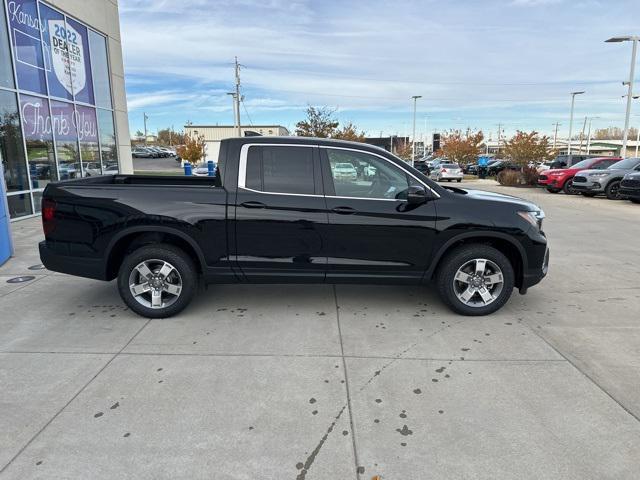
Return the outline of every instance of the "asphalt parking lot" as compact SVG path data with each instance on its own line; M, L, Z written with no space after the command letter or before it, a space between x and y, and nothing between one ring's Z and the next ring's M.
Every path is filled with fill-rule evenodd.
M12 224L17 256L0 268L0 478L273 479L522 479L640 479L640 265L638 254L640 231L640 206L625 202L552 195L540 190L508 188L486 181L475 185L532 199L544 208L552 258L549 276L525 296L515 293L503 310L486 318L456 317L427 287L375 286L212 286L176 318L148 321L125 310L114 285L28 268L38 264L37 243L42 237L38 218ZM35 279L18 285L5 281L19 275L33 275Z

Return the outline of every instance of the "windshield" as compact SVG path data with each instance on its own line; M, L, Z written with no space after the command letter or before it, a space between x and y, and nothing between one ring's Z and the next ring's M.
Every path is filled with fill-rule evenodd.
M456 164L446 163L445 164L441 164L441 167L446 168L454 169L460 167Z
M608 167L608 169L632 169L637 165L640 163L640 158L627 158L627 159L619 161Z
M588 168L592 161L591 159L585 159L573 165L572 168Z

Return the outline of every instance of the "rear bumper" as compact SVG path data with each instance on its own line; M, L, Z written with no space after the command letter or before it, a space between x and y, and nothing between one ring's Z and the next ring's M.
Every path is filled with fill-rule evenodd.
M39 250L41 262L48 270L83 277L101 280L107 280L104 261L100 258L92 258L64 255L54 251L48 247L46 241L39 242Z

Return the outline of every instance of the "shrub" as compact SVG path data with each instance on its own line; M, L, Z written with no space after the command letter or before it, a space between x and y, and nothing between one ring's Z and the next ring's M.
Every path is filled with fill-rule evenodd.
M521 181L521 173L517 171L509 170L504 170L498 173L497 180L501 185L510 186L516 186L520 185Z
M539 174L536 169L528 166L523 168L521 175L522 184L530 186L536 186Z

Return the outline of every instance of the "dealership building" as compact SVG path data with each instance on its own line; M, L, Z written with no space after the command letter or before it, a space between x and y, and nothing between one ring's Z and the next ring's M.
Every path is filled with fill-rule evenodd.
M38 214L43 189L51 181L119 172L132 173L132 167L117 0L2 0L0 15L0 151L3 178L0 217L13 220Z

